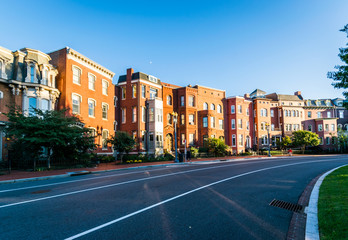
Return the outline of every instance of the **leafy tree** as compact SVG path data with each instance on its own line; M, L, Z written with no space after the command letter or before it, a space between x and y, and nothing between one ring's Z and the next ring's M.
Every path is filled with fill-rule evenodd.
M282 138L282 141L280 141L277 137L277 145L281 147L280 148L284 150L285 149L291 145L292 143L292 141L290 137L288 136L286 136Z
M334 138L338 139L337 140L338 147L342 154L346 149L348 144L348 135L347 131L345 131L340 128L339 128L337 132L337 137L332 137Z
M333 72L328 72L327 77L335 81L335 82L331 84L336 88L341 89L347 89L348 87L348 47L345 48L341 48L340 47L338 56L339 56L344 65L339 66L339 65L334 67L339 71ZM348 37L348 24L346 25L345 25L343 29L339 30L347 34L347 39ZM344 95L347 100L348 98L348 92L346 91L342 93ZM343 103L346 108L348 107L348 103ZM347 45L348 46L348 42Z
M127 154L135 147L136 143L132 136L130 135L126 132L121 131L117 131L114 136L111 136L108 140L108 142L112 144L114 149L116 152L116 160L117 158L117 153L120 153L121 157L121 164L124 155Z
M295 146L297 146L301 147L302 153L303 154L304 154L305 148L308 146L316 146L320 144L320 142L319 138L317 134L309 131L303 130L299 130L294 132L293 133L293 138L292 140Z
M224 156L228 148L229 147L225 144L224 140L215 138L208 138L207 144L208 148L208 151L212 153L216 156Z
M94 137L89 136L90 130L83 127L81 121L75 116L66 116L66 110L56 111L43 111L36 109L32 109L32 113L28 116L24 115L19 108L14 107L10 107L9 113L3 114L8 117L9 122L5 130L8 137L12 139L13 146L20 146L23 151L23 156L28 156L33 161L34 171L36 168L36 160L43 156L42 154L44 150L47 155L47 166L49 169L51 165L51 161L76 160L80 160L85 153L95 148Z

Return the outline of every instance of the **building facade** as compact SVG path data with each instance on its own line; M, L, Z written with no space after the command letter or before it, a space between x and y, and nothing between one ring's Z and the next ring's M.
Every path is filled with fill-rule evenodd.
M96 143L99 146L96 151L99 154L113 154L113 149L106 141L115 131L115 96L114 87L112 80L114 73L81 54L73 49L68 47L49 53L51 62L58 70L57 81L57 87L60 92L60 96L58 100L58 109L68 109L68 114L74 114L79 117L86 127L90 128L96 138Z

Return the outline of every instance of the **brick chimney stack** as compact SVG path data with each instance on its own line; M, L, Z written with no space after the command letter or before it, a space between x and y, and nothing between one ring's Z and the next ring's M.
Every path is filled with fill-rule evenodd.
M301 96L301 91L296 91L294 94L294 95Z
M131 83L133 72L134 74L134 70L132 68L128 68L127 70L127 74L126 78L127 84L128 82Z
M244 93L244 97L245 99L249 99L250 98L250 94L246 93L245 95Z

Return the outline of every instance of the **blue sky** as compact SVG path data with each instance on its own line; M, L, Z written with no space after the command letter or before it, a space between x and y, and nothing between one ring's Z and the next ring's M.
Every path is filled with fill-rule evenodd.
M338 48L343 47L348 42L345 34L339 31L348 21L348 0L342 0L280 0L210 1L203 0L197 1L135 1L90 0L78 1L51 1L1 0L0 46L13 50L28 47L49 52L68 46L73 48L86 56L116 73L114 81L129 68L159 77L162 81L184 86L196 84L226 90L227 96L242 95L259 88L269 93L276 92L289 95L300 89L304 98L329 98L342 97L341 90L334 89L331 85L331 80L326 78L326 72L333 70L334 66L341 63L338 57Z

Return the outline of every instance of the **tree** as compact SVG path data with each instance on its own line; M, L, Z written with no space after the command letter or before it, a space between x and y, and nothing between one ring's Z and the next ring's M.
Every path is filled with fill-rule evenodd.
M292 143L292 141L290 137L288 136L286 136L282 138L282 141L279 141L279 139L277 139L277 145L281 147L280 148L284 150L285 149L291 145Z
M302 153L303 154L304 154L305 148L308 146L316 146L320 144L320 142L319 138L317 134L309 131L303 130L299 130L294 132L293 133L293 138L292 140L294 145L297 146L301 147Z
M209 152L213 153L216 156L224 156L228 148L229 147L225 144L224 140L215 138L208 138L207 144Z
M337 137L335 137L337 140L338 147L340 152L342 153L346 150L348 141L348 135L347 131L345 131L340 128L338 128L337 135Z
M136 143L132 136L130 135L126 132L121 131L117 131L114 136L112 136L108 139L108 143L110 143L112 144L114 149L116 152L116 160L117 158L117 153L120 153L121 155L121 162L122 164L123 155L126 154L127 154L135 147Z
M8 117L9 122L5 129L7 136L12 139L13 146L17 147L19 146L23 151L21 154L25 157L29 156L29 159L33 161L34 169L35 171L37 159L42 158L44 151L47 158L47 166L49 169L51 165L51 161L63 161L80 160L83 155L87 152L95 149L94 138L90 134L90 129L83 127L80 119L75 116L66 116L66 110L56 111L43 111L36 109L32 109L32 113L28 116L22 113L20 109L13 106L14 107L10 107L9 113L3 114Z
M341 89L347 89L348 87L348 47L345 48L341 48L340 47L338 56L339 56L344 65L338 66L340 65L335 66L335 68L339 71L333 72L328 72L327 77L335 81L335 82L331 84L336 88ZM348 24L346 25L345 25L343 29L339 30L346 33L348 39ZM348 98L348 92L343 92L344 97L345 95L346 101ZM346 108L348 107L348 103L343 103ZM348 42L347 45L348 46Z

